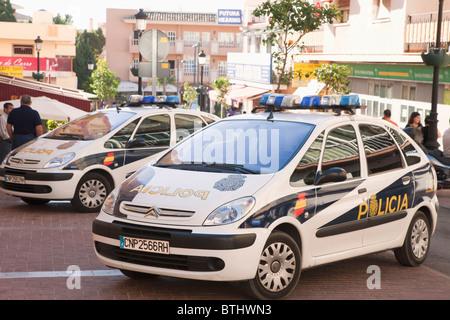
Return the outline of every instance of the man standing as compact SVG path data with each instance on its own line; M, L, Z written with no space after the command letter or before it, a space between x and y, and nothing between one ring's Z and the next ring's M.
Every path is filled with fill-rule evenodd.
M10 112L14 107L12 103L6 103L4 104L3 109L4 113L0 116L0 165L6 156L11 150L11 140L7 130L7 119Z
M384 115L382 119L387 121L395 125L395 126L399 126L395 122L391 120L391 111L389 109L385 109L387 110L384 110Z
M7 127L9 135L12 139L12 149L18 148L20 146L42 135L42 124L41 119L39 113L31 108L31 97L28 95L23 95L20 100L21 104L20 108L13 109L8 116Z

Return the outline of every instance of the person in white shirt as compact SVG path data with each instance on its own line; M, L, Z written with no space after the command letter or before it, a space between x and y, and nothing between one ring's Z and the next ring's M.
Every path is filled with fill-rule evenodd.
M445 157L450 157L450 128L446 130L442 136L443 146L444 151L443 152Z
M0 116L0 164L1 164L6 156L11 150L11 140L7 130L7 119L10 112L14 107L12 103L6 103L4 104L3 109L4 113Z

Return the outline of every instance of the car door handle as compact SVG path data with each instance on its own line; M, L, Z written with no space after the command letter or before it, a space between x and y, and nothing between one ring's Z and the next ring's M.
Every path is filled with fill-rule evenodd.
M404 176L402 179L403 184L405 185L409 184L411 180L410 176Z
M367 192L367 189L365 188L360 188L362 189L358 189L358 194L362 194Z

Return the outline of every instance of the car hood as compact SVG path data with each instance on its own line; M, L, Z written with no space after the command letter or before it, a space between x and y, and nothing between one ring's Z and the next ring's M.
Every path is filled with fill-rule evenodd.
M52 159L58 156L73 152L76 153L88 144L92 143L92 141L62 140L58 140L42 138L38 138L14 150L11 154L9 164L12 167L34 169L38 169L42 168Z
M226 203L244 197L251 196L263 186L271 180L274 174L249 174L223 173L181 170L146 166L140 170L122 184L116 204L115 214L127 219L148 223L194 226L201 226L211 212Z

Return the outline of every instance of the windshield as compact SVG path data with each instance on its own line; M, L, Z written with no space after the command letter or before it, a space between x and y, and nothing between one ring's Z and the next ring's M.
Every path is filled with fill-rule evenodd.
M283 168L296 154L303 145L315 127L309 124L285 121L243 120L224 121L213 124L196 134L190 137L173 149L158 162L156 166L187 170L227 172L233 172L249 174L274 173Z
M45 137L51 139L74 140L94 140L102 137L109 133L127 121L136 114L135 113L122 111L119 113L115 111L99 111L87 115L66 124L58 128Z

